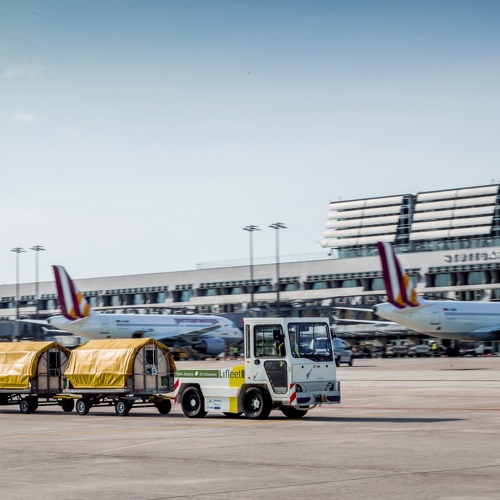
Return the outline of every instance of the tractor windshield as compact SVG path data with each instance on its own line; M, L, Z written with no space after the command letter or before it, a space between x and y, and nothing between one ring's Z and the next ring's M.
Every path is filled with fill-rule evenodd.
M332 348L329 325L326 323L289 323L288 328L288 334L290 346L290 351L293 357L302 357L318 361L333 361Z

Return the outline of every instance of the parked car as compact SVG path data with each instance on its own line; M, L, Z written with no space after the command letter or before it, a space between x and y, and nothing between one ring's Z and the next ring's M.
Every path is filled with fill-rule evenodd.
M412 346L408 351L408 356L413 357L431 356L431 348L429 345L425 344L420 344L418 345Z
M484 355L485 353L485 348L483 343L475 347L463 348L460 349L460 356L473 356Z
M384 348L379 342L375 341L362 341L358 345L350 347L353 353L353 358L379 358L384 356Z
M342 363L346 363L350 366L353 366L353 353L351 347L347 342L342 339L338 338L334 338L333 343L336 366L338 366Z
M408 345L404 344L402 345L388 345L386 348L385 356L388 357L403 357L408 355L409 349Z

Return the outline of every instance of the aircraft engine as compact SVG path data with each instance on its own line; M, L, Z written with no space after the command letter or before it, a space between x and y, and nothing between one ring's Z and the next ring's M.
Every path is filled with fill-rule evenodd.
M215 337L205 337L197 339L192 345L194 350L201 354L212 356L216 356L221 353L225 351L225 343L223 339Z

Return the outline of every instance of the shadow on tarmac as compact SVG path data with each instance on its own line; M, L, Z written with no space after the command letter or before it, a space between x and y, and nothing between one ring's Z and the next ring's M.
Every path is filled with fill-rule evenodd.
M441 422L455 422L465 420L460 418L429 418L407 417L319 417L311 415L300 419L291 419L281 415L271 413L268 419L264 420L253 420L242 416L238 418L229 418L224 415L220 415L216 414L208 415L203 419L198 420L212 419L232 421L239 420L247 422L271 422L279 420L285 420L289 422L304 422L308 421L321 422L367 422L410 423L431 424ZM118 418L136 418L153 417L165 419L172 418L188 418L178 413L165 415L158 413L131 412L125 417L118 417L114 411L100 411L92 414L92 411L87 416ZM61 410L43 410L32 413L34 414L39 413L45 415L55 415L67 418L68 415L76 415L76 412L66 413ZM0 414L17 413L13 404L10 409L1 409ZM84 420L87 415L78 415ZM17 412L22 415L18 410Z
M323 418L319 419L317 418L311 417L307 420L329 420L335 422L343 421L344 422L377 422L400 423L435 423L446 422L461 421L465 419L449 418L429 418L407 417L341 417Z

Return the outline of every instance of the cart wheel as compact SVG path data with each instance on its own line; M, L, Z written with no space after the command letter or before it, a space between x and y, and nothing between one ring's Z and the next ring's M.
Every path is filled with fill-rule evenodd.
M287 417L293 419L295 419L303 417L308 411L308 409L301 409L295 408L291 406L283 406L281 409L282 413Z
M75 406L74 400L72 399L64 399L61 404L61 406L64 412L72 412Z
M120 399L116 402L115 407L115 411L118 416L127 416L132 406L129 401L122 399Z
M204 399L203 395L200 390L196 387L190 387L185 390L182 397L181 406L184 413L187 417L192 418L200 418L204 417L207 413L204 409Z
M168 414L171 410L172 405L170 400L168 399L163 399L156 403L156 405L155 405L158 410L160 414L164 415Z
M20 400L20 409L21 413L27 414L35 412L38 407L38 398L35 396L29 396Z
M267 391L258 387L250 387L245 392L243 400L243 406L246 417L253 419L266 419L270 414L272 407L271 397Z
M80 399L76 402L76 411L78 414L83 416L88 414L90 409L90 405L84 398Z

